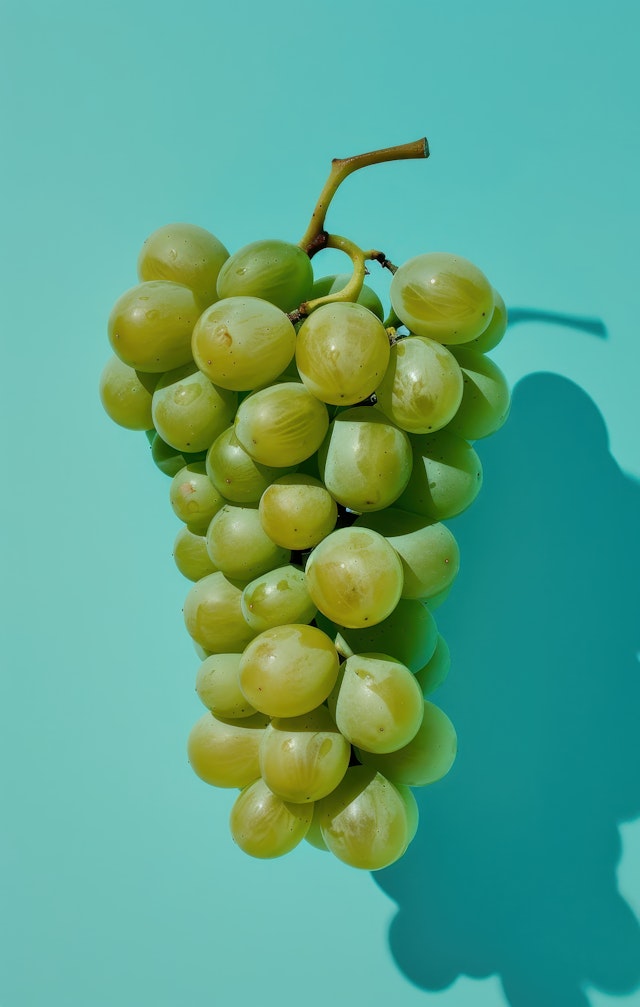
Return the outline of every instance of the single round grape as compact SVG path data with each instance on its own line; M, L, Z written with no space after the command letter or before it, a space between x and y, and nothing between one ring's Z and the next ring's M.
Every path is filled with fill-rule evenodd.
M367 406L352 408L338 414L332 423L318 455L321 474L327 489L336 500L344 506L359 513L380 510L394 502L406 486L410 477L412 464L412 451L408 436L377 410Z
M259 514L263 529L272 541L285 548L296 550L305 550L314 546L334 529L337 518L337 506L333 498L320 480L297 472L275 479L264 491L260 499Z
M190 636L198 643L211 653L225 653L242 652L255 635L255 631L247 624L243 616L241 606L241 589L225 577L222 572L218 571L204 577L196 582L186 597L183 611L186 628Z
M410 336L400 340L392 347L389 365L376 391L377 403L380 410L400 428L411 433L428 433L442 428L454 417L462 399L463 387L462 373L455 357L447 348L434 340L423 336Z
M112 356L103 369L99 384L99 394L104 409L112 421L126 429L137 430L147 430L153 426L151 409L152 395L133 368L123 362L116 356Z
M414 738L403 748L388 754L371 753L362 749L357 749L357 755L362 763L375 769L395 784L402 784L410 786L423 786L436 782L448 773L455 760L457 749L457 738L454 726L446 714L431 702L425 701L422 723Z
M318 812L318 806L317 802L314 806L314 812L310 827L305 836L305 840L313 847L324 852L330 852L322 836Z
M217 300L216 284L220 268L229 256L229 252L215 236L203 228L188 223L173 223L157 229L144 242L138 260L138 275L141 281L167 280L183 284L191 289L204 308Z
M390 284L390 299L394 311L411 332L448 344L466 343L480 335L488 325L494 310L493 291L488 280L478 268L466 259L449 253L426 253L412 258L399 267Z
M137 370L156 373L171 370L191 362L191 338L194 327L202 310L192 290L185 285L159 280L145 282L127 291L118 299L111 312L108 322L108 333L113 350L121 360Z
M315 280L313 286L310 299L316 299L342 290L352 278L352 274L345 273L324 276ZM356 302L374 313L383 322L385 315L384 308L378 296L373 289L364 283Z
M259 746L268 718L261 714L238 720L216 717L209 711L197 721L189 734L187 749L189 761L196 775L211 785L224 788L243 787L259 777Z
M195 582L208 575L217 571L217 569L209 557L204 536L195 534L186 527L182 527L178 533L174 542L173 555L175 563L179 571L187 578Z
M422 692L410 670L392 657L381 654L357 654L347 658L335 703L335 719L340 732L357 748L376 753L388 753L403 747L414 737L422 721L424 700Z
M465 348L456 351L456 356L462 370L464 383L462 400L459 409L447 428L467 440L477 440L495 433L507 420L510 409L510 395L508 383L500 368L489 358L482 354Z
M239 442L235 434L235 428L231 426L221 433L210 447L206 461L206 469L210 480L220 493L231 502L244 504L258 503L266 489L282 473L282 469L263 465L252 459Z
M244 651L240 667L240 686L247 699L255 708L272 717L295 717L307 713L323 703L335 685L339 664L338 654L330 639L317 628L302 624L293 624L272 628L260 634Z
M153 395L152 406L154 426L165 442L180 451L195 452L208 449L215 438L233 422L237 406L237 393L213 385L209 379L191 364L168 372L160 378Z
M261 464L278 467L292 467L310 457L320 446L328 429L329 419L326 406L312 395L303 385L296 382L282 382L255 392L243 400L238 409L235 422L236 436L249 455Z
M271 570L286 564L290 558L290 552L281 548L271 541L262 528L257 507L225 504L212 519L207 532L207 548L212 561L228 578L247 582Z
M220 495L207 476L205 463L198 462L187 465L174 476L170 488L170 502L173 510L177 517L186 524L195 535L204 535L213 517L225 503L224 498Z
M279 625L310 623L318 612L309 595L304 572L300 569L290 565L271 570L252 581L243 589L242 600L242 611L247 622L257 633Z
M336 626L319 613L317 620L317 625L333 639L339 634L342 651L348 656L360 653L388 653L413 672L418 672L432 658L438 639L438 632L435 620L426 603L420 600L401 598L390 615L377 624L358 629Z
M392 612L400 599L403 586L403 573L400 557L384 537L368 528L351 528L335 530L315 548L308 559L305 572L310 596L319 610L336 624L350 628L359 628L380 622Z
M338 302L317 307L299 328L295 352L296 364L302 381L312 394L326 403L337 405L351 405L368 398L381 381L389 363L390 348L387 333L381 321L366 308L351 302Z
M415 673L416 680L421 688L424 695L430 694L443 684L449 672L451 664L451 659L448 645L442 636L438 635L436 647L432 656L424 666Z
M338 786L348 768L351 751L350 744L340 732L326 707L321 706L303 716L288 718L274 718L266 729L262 740L259 754L261 775L271 790L284 800L299 803L314 802L326 796Z
M286 802L271 792L263 779L258 779L241 791L231 811L230 828L234 840L245 853L260 859L269 859L284 855L297 846L305 836L310 826L313 814L313 805L305 805Z
M508 324L508 312L504 301L498 291L493 288L494 304L494 310L488 326L479 336L468 344L469 349L479 352L485 353L494 349L501 341L507 330Z
M247 391L267 384L279 376L293 358L296 342L295 329L286 314L277 307L262 298L246 296L226 298L214 304L203 313L194 328L192 344L193 356L200 370L217 386L238 391Z
M151 455L156 466L166 475L172 478L183 468L189 464L205 460L205 452L191 452L181 451L166 443L154 429L151 441Z
M448 428L432 434L410 436L413 455L412 471L406 487L394 503L396 507L439 521L450 518L464 511L473 501L481 489L483 478L482 464L479 457L471 445Z
M239 669L241 653L215 654L206 657L198 670L196 681L196 691L201 701L216 717L226 719L243 719L251 716L257 712L246 699L239 686Z
M230 256L221 268L217 284L217 291L220 298L239 296L251 296L265 299L287 313L309 299L313 284L313 274L310 260L307 255L299 246L278 240L267 239L251 243Z

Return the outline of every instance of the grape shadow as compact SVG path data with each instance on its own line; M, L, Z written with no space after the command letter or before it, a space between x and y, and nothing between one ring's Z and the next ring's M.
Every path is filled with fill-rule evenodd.
M462 569L450 597L434 615L453 652L450 678L431 698L452 717L459 734L459 757L447 778L415 792L421 811L421 829L400 862L372 877L399 905L390 929L390 946L399 969L418 987L432 991L448 987L461 973L476 978L498 973L510 1007L587 1007L586 982L614 995L629 992L640 982L640 925L615 883L621 848L618 824L640 815L640 666L638 662L640 577L640 485L622 472L609 452L605 422L591 399L577 385L555 374L528 375L515 388L510 420L496 436L475 444L486 472L483 490L471 508L449 524L461 547Z

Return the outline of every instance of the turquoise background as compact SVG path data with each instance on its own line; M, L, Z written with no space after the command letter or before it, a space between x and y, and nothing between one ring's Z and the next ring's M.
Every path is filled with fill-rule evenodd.
M7 1L0 17L3 346L2 643L1 1007L158 1007L299 1000L309 1007L355 1002L402 1007L594 1007L640 1005L639 511L638 298L638 7L630 2L434 3L429 0L261 4L29 2ZM174 569L170 551L178 526L168 504L168 481L151 465L144 438L111 425L97 402L97 379L108 353L105 321L115 297L134 283L137 252L146 235L163 223L184 219L210 228L232 249L262 236L299 240L332 158L415 139L427 133L432 159L373 167L347 180L330 211L329 227L400 261L426 250L452 250L477 262L503 294L516 322L495 356L515 388L511 421L480 447L486 485L476 505L453 524L464 558L457 587L437 617L453 651L453 670L437 699L458 724L461 753L448 779L419 794L423 826L402 862L376 875L354 871L305 844L278 862L253 862L233 845L226 827L233 794L206 788L185 761L185 737L201 710L192 688L198 662L179 614L188 585Z

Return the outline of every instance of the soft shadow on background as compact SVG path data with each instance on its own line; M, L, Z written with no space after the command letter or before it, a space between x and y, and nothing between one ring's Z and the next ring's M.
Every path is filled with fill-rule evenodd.
M482 978L497 972L511 1007L587 1007L584 985L591 984L611 994L629 993L640 983L640 925L617 888L616 871L622 848L617 824L640 815L638 729L640 722L640 616L640 485L622 472L609 452L604 420L585 391L561 376L541 372L524 378L515 388L510 421L493 437L475 444L486 472L483 490L471 509L450 523L461 547L462 567L456 586L435 617L453 652L450 679L431 698L451 716L459 733L459 756L448 778L415 792L422 812L419 833L402 861L373 877L399 905L389 933L392 952L401 971L418 987L432 991L447 987L461 974Z

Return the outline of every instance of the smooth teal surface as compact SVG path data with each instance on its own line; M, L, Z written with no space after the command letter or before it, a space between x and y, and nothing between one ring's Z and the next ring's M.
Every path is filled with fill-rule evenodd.
M638 1007L640 972L640 716L638 320L638 9L635 4L540 0L536 5L413 2L222 4L6 2L0 15L3 392L2 597L0 1007L166 1007L279 1002L293 990L306 1007L359 1003L405 1007ZM186 765L185 737L201 710L193 689L198 662L179 613L188 586L172 565L171 546L178 527L168 501L169 480L152 467L145 438L114 427L99 408L96 381L108 351L105 320L116 296L136 282L135 257L148 232L180 218L212 229L232 250L260 237L300 238L331 159L427 134L433 149L430 161L377 166L347 180L330 211L329 227L400 261L425 250L452 250L477 262L520 314L495 357L516 387L510 425L480 448L486 484L475 506L453 524L464 558L459 584L437 616L451 646L454 668L438 699L459 725L461 754L449 778L419 796L424 823L407 859L376 877L351 870L306 845L279 862L253 862L233 846L225 824L233 795L205 787ZM327 273L345 268L338 255L327 257ZM371 282L384 294L386 277L373 273Z

